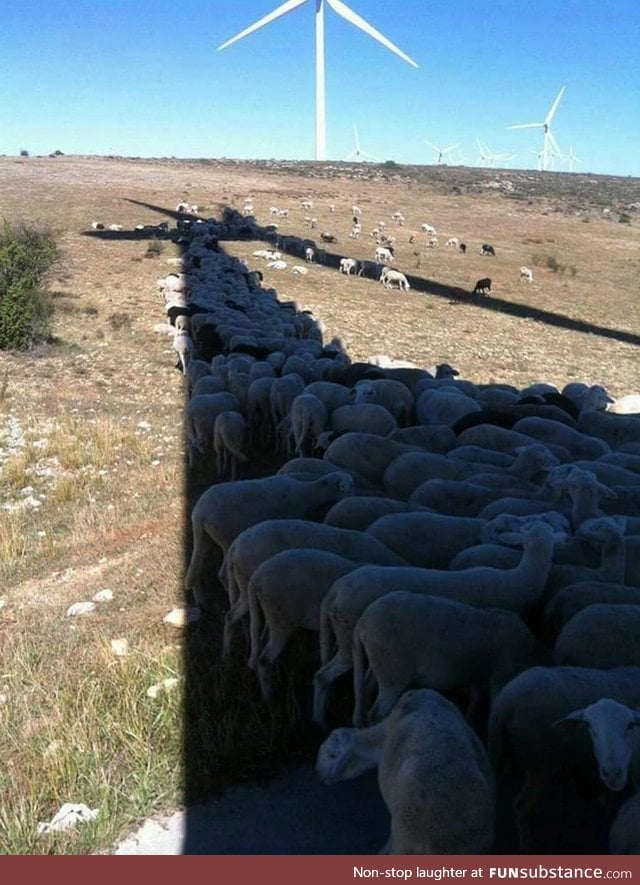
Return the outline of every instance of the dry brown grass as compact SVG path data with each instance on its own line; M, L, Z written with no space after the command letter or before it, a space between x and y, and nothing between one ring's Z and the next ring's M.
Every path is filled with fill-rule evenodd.
M154 284L178 249L169 242L159 258L144 260L148 241L85 237L93 219L123 224L156 223L166 216L129 200L172 209L182 198L196 202L210 215L252 196L259 222L268 223L271 204L291 209L291 218L280 222L280 232L310 236L331 229L340 239L333 251L362 259L374 255L368 231L383 217L398 240L398 266L446 287L470 289L479 277L492 277L494 300L555 313L595 325L638 335L638 221L622 225L602 214L603 202L615 209L640 199L635 181L607 180L591 185L585 176L540 176L475 170L438 170L378 179L308 166L303 173L261 166L61 157L54 159L0 159L0 192L5 214L12 220L42 220L58 230L65 259L52 283L56 310L52 342L28 354L0 354L0 507L0 562L1 595L7 603L0 611L0 731L0 851L82 852L108 845L122 827L155 809L178 802L181 784L179 693L152 703L144 694L148 685L182 671L174 632L160 620L180 599L185 539L181 413L183 390L168 340L150 331L163 315ZM229 252L249 259L284 298L294 298L324 321L330 335L341 335L355 359L379 352L420 363L450 362L472 381L500 380L522 385L539 380L601 382L617 395L640 389L640 360L633 344L421 293L385 292L377 282L344 278L328 268L313 267L305 278L266 269L250 253L262 243L224 243ZM203 784L220 785L241 771L264 771L299 712L291 685L285 690L280 719L255 705L255 687L246 671L214 667L209 633L193 659L201 668L212 667L210 685L197 685L188 704L202 732ZM64 801L84 801L103 810L99 823L50 841L35 839L35 823L50 818ZM441 244L452 234L469 244L467 256L441 246L415 256L406 238L424 220L437 226ZM82 621L69 622L65 608L108 586L115 598ZM509 177L528 197L519 201L481 182ZM352 202L363 208L363 235L359 241L348 240ZM133 653L121 662L110 655L109 639L127 636ZM300 199L313 198L318 231L304 228ZM271 736L263 746L251 742L247 721ZM534 268L534 285L520 284L517 271L522 264ZM389 215L402 208L407 226L392 229ZM54 742L68 749L42 763L44 751ZM496 245L496 259L479 257L482 241ZM568 267L563 274L545 266L547 255ZM23 504L29 497L39 498L39 507Z

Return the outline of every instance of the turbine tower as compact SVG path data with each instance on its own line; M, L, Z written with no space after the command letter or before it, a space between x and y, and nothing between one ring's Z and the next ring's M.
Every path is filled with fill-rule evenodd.
M445 148L441 148L425 140L425 144L429 147L436 153L437 157L437 165L443 164L443 160L444 156L453 150L459 147L461 145L457 144L451 145Z
M353 151L347 155L344 162L363 160L367 160L371 162L380 162L368 152L361 150L358 130L356 125L354 125L355 143L355 147Z
M412 66L418 68L417 64L390 41L342 2L342 0L313 0L315 7L316 62L316 159L322 161L326 159L325 73L324 54L324 9L327 4L339 15L390 50ZM273 21L310 1L311 0L287 0L277 8L218 47L221 50Z
M547 171L549 164L549 156L553 158L562 156L559 148L551 131L551 122L556 112L566 86L563 86L558 94L547 115L542 123L535 123L511 125L506 128L511 129L542 128L544 133L542 150L541 155L541 171Z

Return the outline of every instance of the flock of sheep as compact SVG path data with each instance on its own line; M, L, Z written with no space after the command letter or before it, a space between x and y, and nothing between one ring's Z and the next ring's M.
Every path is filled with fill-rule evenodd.
M266 704L274 697L273 667L300 627L317 636L320 663L313 680L313 720L326 728L337 679L353 672L353 724L333 730L319 749L316 771L326 784L347 779L377 765L380 790L391 815L389 853L460 854L492 852L500 826L496 794L516 797L508 816L523 852L639 853L640 841L640 413L640 401L630 396L613 403L603 387L570 382L562 391L542 382L520 390L509 384L473 384L446 364L425 369L379 357L367 363L352 363L338 338L324 344L322 322L262 284L262 274L220 249L220 240L265 238L249 213L227 211L223 220L192 223L178 272L159 280L171 333L189 395L185 411L190 463L216 455L217 478L192 508L193 550L184 583L201 607L210 605L214 580L206 559L217 547L223 558L218 578L229 598L222 654L226 656L244 639L241 627L249 620L248 666L255 670ZM275 475L238 481L237 471L256 452L271 452L284 463ZM295 238L280 238L278 249L287 249ZM293 254L312 248L300 239Z

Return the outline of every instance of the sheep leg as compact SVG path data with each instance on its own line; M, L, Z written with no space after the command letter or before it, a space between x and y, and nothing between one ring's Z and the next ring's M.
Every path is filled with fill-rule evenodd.
M244 598L238 598L227 613L224 622L223 645L222 657L226 657L230 656L233 644L233 637L236 626L249 612L249 608L247 602Z
M191 560L185 578L185 589L193 592L197 594L200 589L200 582L201 574L205 558L209 545L209 538L206 532L204 522L192 513L193 546Z
M325 726L327 698L331 684L335 681L342 675L350 670L352 666L352 662L350 658L346 658L339 653L331 660L317 670L313 678L314 690L313 713L313 719L318 725Z
M271 677L271 673L275 662L286 646L294 631L292 630L279 630L271 625L269 639L267 644L258 661L258 674L260 682L263 700L268 704L271 702L273 695L273 689Z

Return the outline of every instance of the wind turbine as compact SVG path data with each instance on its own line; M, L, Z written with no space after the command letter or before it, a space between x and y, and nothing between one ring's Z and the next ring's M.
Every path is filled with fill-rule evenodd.
M418 68L414 61L362 18L350 9L340 0L313 0L315 7L316 66L316 160L326 160L325 74L324 53L324 9L327 4L339 15L377 41L412 66ZM277 8L218 47L218 51L224 49L233 43L308 2L310 0L287 0Z
M443 164L443 157L451 151L459 147L459 144L455 144L444 148L441 148L425 140L425 144L433 150L434 150L437 156L437 164L439 165Z
M367 152L362 150L360 146L359 134L358 131L357 126L354 125L355 143L355 148L345 159L345 163L356 159L356 161L365 159L374 162L378 162L377 159Z
M476 140L480 153L478 160L478 165L485 165L489 167L494 167L497 161L501 161L505 162L511 160L516 155L502 154L496 154L491 152L487 145L481 142L477 137Z
M568 155L564 158L568 160L569 166L569 170L572 174L574 171L574 164L583 162L574 154L572 146L570 146Z
M542 128L544 132L543 143L541 157L541 171L547 171L549 163L550 149L552 158L555 156L561 157L561 152L551 131L551 122L556 112L566 86L563 86L557 96L545 118L542 123L535 123L512 125L506 128L511 129Z

